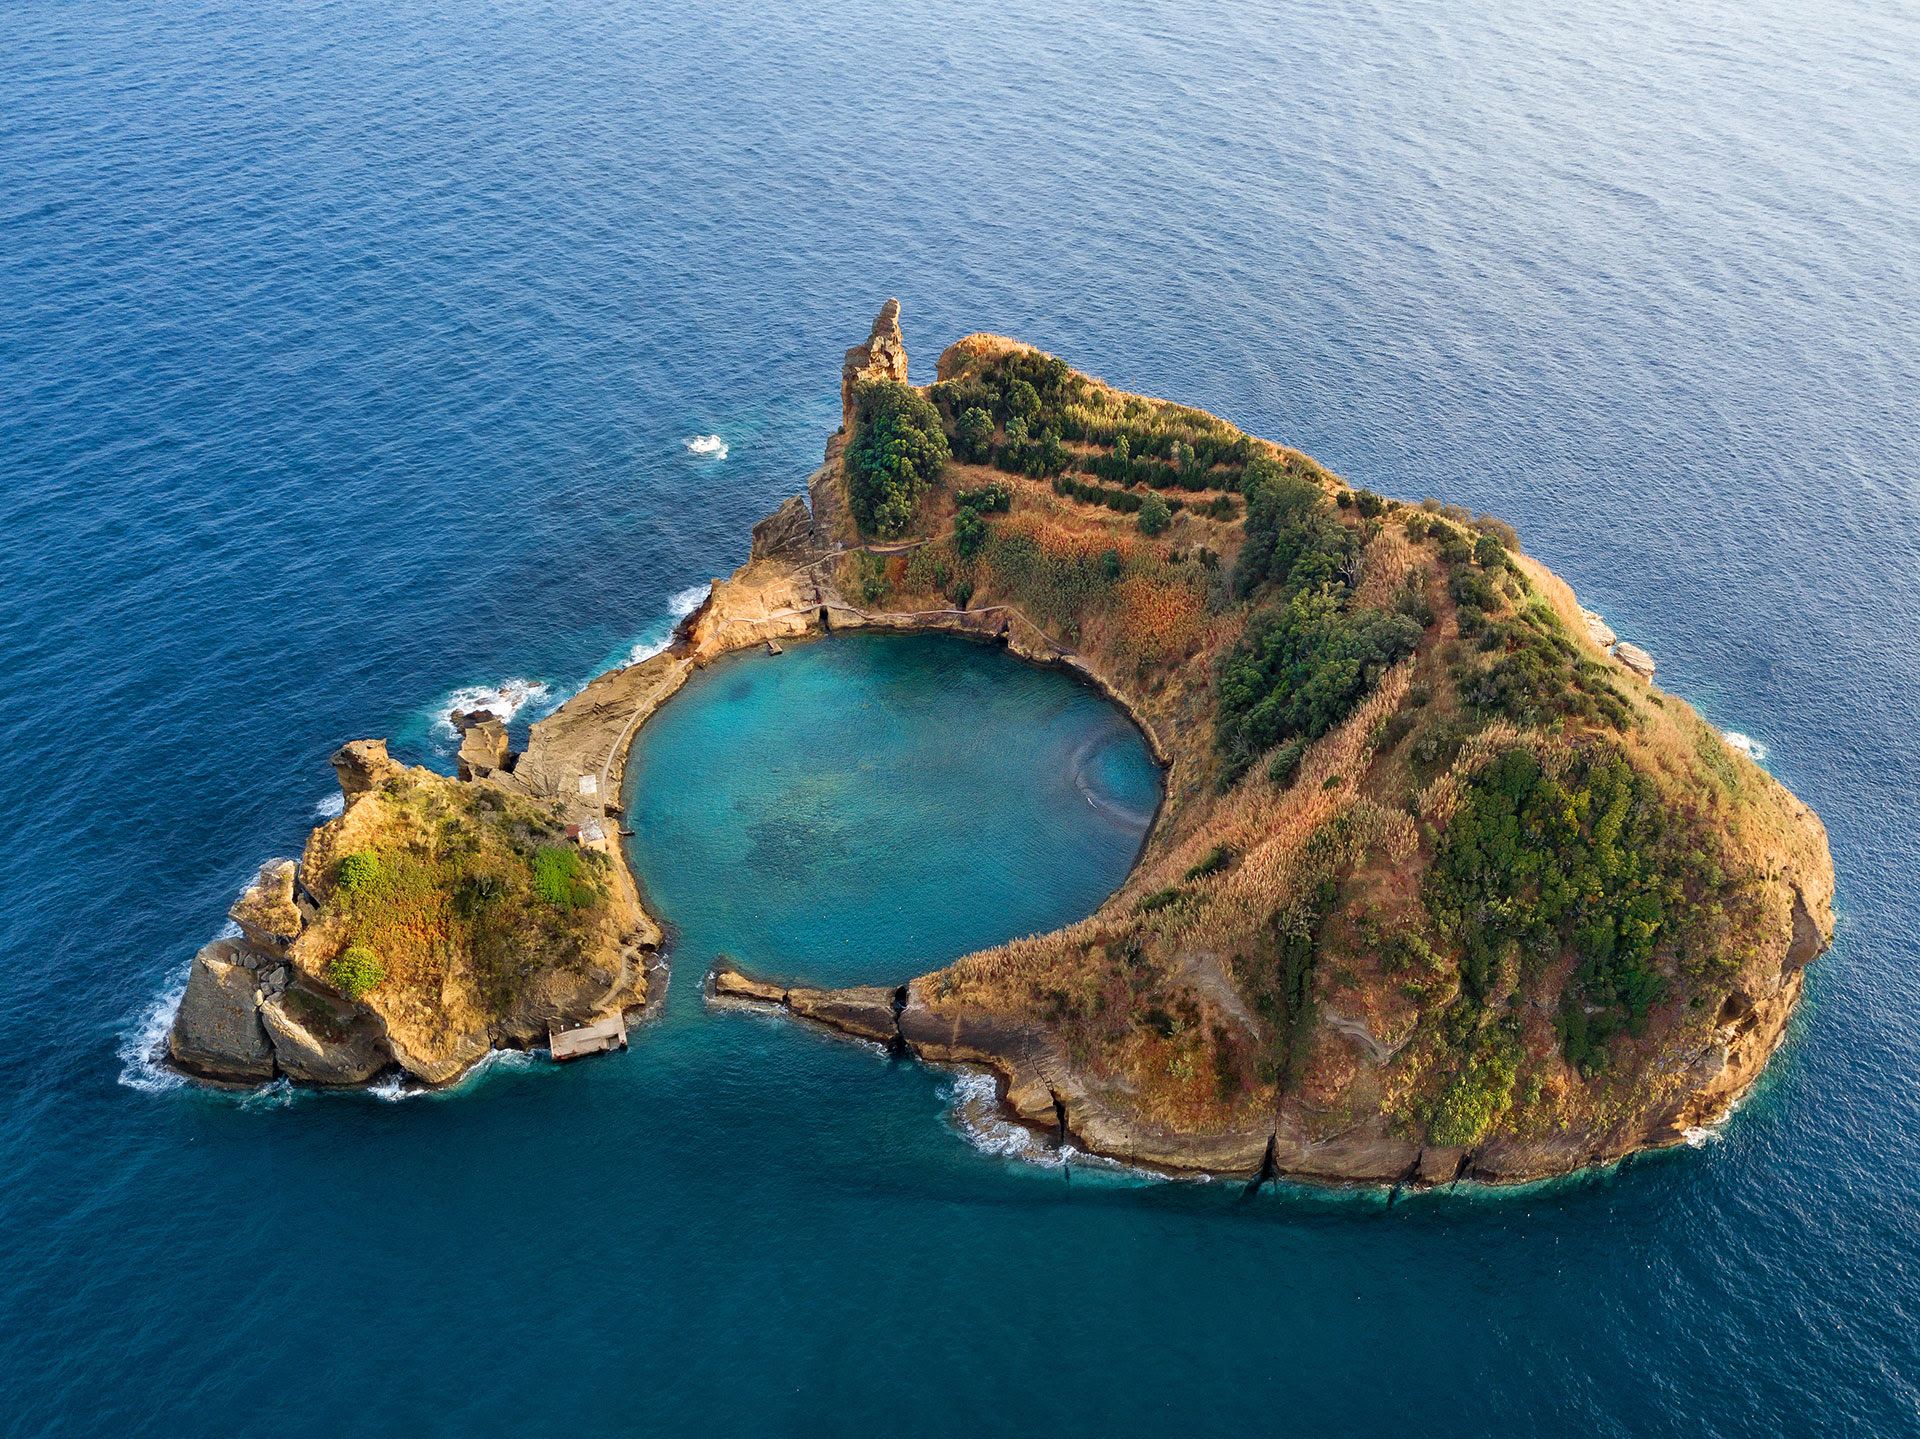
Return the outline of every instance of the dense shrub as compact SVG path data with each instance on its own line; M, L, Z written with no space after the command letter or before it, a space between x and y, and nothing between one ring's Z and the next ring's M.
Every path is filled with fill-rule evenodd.
M1244 488L1247 500L1245 539L1238 565L1238 584L1243 595L1270 583L1300 589L1333 581L1344 571L1356 546L1356 539L1331 513L1319 485L1303 475L1289 473L1263 455L1248 464Z
M592 907L598 897L598 892L586 871L578 851L570 844L542 846L535 853L533 867L533 886L536 893L550 904L567 911Z
M1429 1118L1428 1139L1441 1145L1466 1147L1478 1143L1510 1107L1521 1053L1514 1039L1496 1029L1486 1034L1464 1060L1439 1097Z
M963 460L973 463L986 463L992 456L994 428L992 416L986 409L976 406L967 409L960 414L955 424L954 449Z
M381 874L381 866L378 854L370 848L346 854L338 860L335 870L335 882L337 889L351 897L367 893L377 884Z
M896 537L907 530L922 494L936 479L951 454L938 412L926 398L904 384L889 380L864 381L856 391L857 433L845 456L852 510L861 531L885 537Z
M995 480L977 488L954 491L955 505L974 509L982 514L1010 512L1013 496L1011 487L1004 482Z
M1344 587L1334 586L1299 592L1286 602L1270 604L1254 616L1241 640L1221 664L1215 743L1225 760L1227 778L1237 777L1258 753L1293 737L1317 738L1346 716L1389 667L1412 652L1423 634L1422 626L1405 616L1376 609L1344 609Z
M1217 844L1211 848L1205 856L1187 871L1185 878L1189 882L1214 875L1227 868L1233 857L1231 849L1224 844Z
M1697 955L1715 947L1715 937L1703 928L1718 907L1739 902L1707 839L1662 802L1650 783L1612 746L1595 743L1580 749L1561 775L1548 772L1527 748L1514 748L1492 760L1465 786L1427 874L1422 897L1438 931L1459 948L1464 993L1477 1003L1494 989L1503 955L1535 970L1568 949L1580 962L1568 985L1558 1024L1567 1059L1590 1074L1605 1064L1606 1042L1623 1028L1635 1028L1666 991L1656 956L1665 949Z
M349 945L330 963L327 970L327 981L348 998L357 1001L379 986L386 978L385 966L374 952L365 945Z
M954 524L954 546L961 558L969 560L975 558L985 546L989 535L989 528L978 512L970 506L963 506L956 512Z
M1166 503L1157 495L1152 495L1145 500L1138 513L1137 523L1141 532L1151 537L1164 533L1172 524L1172 515Z
M1535 600L1507 619L1488 623L1481 640L1494 656L1484 667L1469 667L1458 682L1461 701L1486 716L1503 716L1527 725L1545 725L1556 719L1576 718L1622 730L1632 723L1632 711L1613 688L1603 665L1587 656L1548 604ZM1463 629L1468 611L1462 610Z

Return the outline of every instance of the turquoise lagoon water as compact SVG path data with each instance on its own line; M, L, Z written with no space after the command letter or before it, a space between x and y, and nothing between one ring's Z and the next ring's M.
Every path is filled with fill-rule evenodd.
M0 22L0 1434L818 1433L822 1432L1887 1435L1920 1431L1920 663L1920 18L1895 3L1160 3L742 5L553 0L17 0ZM1543 1191L1383 1200L1144 1181L991 1152L955 1127L955 1081L768 1017L705 1011L691 983L715 949L785 972L894 977L939 956L1097 900L1130 841L1089 806L1077 839L1114 850L983 869L981 829L1072 809L998 781L1058 784L1073 755L1011 747L958 765L977 804L835 817L823 800L786 831L764 813L792 764L847 765L758 687L820 682L853 645L720 670L662 714L642 744L706 764L741 745L743 825L668 812L685 848L775 873L762 881L642 854L684 945L666 1016L622 1055L565 1069L510 1060L444 1097L226 1096L172 1084L144 1058L191 955L260 860L296 851L332 784L325 756L345 738L386 733L407 760L449 766L454 699L507 687L526 721L606 665L659 642L688 593L745 559L748 525L802 485L838 415L838 359L889 293L901 297L915 378L968 329L1021 334L1128 388L1196 402L1387 492L1499 511L1719 726L1746 734L1831 827L1841 922L1784 1054L1716 1141ZM900 869L866 893L828 854L875 866L946 856L929 917L902 918ZM1119 745L1079 769L1121 808L1140 779ZM1014 670L989 705L1087 696ZM909 853L885 843L894 824L933 832ZM887 753L938 740L903 720Z
M653 903L675 923L682 989L695 988L705 964L722 951L750 972L829 984L902 983L915 973L915 956L939 963L1008 938L1047 931L1090 913L1126 877L1159 804L1159 777L1141 735L1117 710L1083 685L973 641L853 634L793 646L777 659L758 651L736 655L700 673L639 733L627 775L630 851Z

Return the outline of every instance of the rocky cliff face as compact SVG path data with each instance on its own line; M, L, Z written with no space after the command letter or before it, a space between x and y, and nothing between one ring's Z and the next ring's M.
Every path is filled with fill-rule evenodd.
M842 371L843 429L851 429L854 412L854 391L861 380L874 378L889 379L903 384L908 382L908 365L904 338L899 323L900 307L897 299L889 298L873 322L869 338L846 352Z

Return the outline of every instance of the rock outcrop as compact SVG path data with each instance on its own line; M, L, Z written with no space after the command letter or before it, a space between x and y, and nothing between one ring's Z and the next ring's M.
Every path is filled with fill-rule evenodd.
M753 560L803 560L813 557L820 547L816 539L813 517L805 497L796 495L788 499L770 515L753 526L751 556Z
M257 1083L273 1077L275 1069L273 1050L259 1013L260 996L255 968L242 963L243 951L235 941L215 940L201 949L192 964L187 985L169 1037L169 1053L175 1065L199 1077L230 1083Z
M331 756L330 763L335 770L345 799L349 802L361 795L371 791L387 780L404 772L404 767L390 758L384 738L352 741L344 745Z
M843 429L850 431L853 424L855 389L863 379L889 379L904 384L908 382L908 362L904 339L899 323L900 307L897 299L889 298L874 321L869 338L846 352L842 372Z
M505 725L489 711L455 712L451 720L461 734L461 745L456 757L458 779L464 781L490 777L499 772L510 770L514 759Z
M259 1014L271 1042L279 1072L297 1082L333 1088L364 1084L396 1063L380 1019L365 1009L302 982L260 1005Z
M290 860L272 860L262 867L255 881L230 908L229 916L240 927L248 945L256 951L284 959L303 925L303 917L295 901L296 864Z

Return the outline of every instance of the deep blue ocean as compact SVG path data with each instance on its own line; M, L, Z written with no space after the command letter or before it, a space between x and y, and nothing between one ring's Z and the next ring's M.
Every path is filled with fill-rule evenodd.
M14 0L0 17L0 1434L1131 1433L1712 1436L1920 1434L1920 13L1898 3L1300 4L736 4ZM895 294L919 381L947 342L975 328L1020 335L1125 388L1187 400L1310 452L1360 485L1496 511L1718 726L1744 734L1827 822L1840 877L1839 935L1768 1078L1713 1141L1529 1193L1381 1197L1159 1182L1032 1153L982 1115L977 1084L698 999L713 950L802 978L897 980L972 946L1084 913L1125 870L1153 781L1088 694L976 650L880 665L871 640L714 669L641 735L656 822L634 854L682 941L665 1015L624 1054L563 1069L523 1057L441 1097L219 1096L168 1082L142 1058L192 955L261 860L299 851L344 739L387 734L407 760L449 765L448 705L505 686L526 722L606 665L659 642L690 590L745 559L749 524L803 484L838 416L839 359ZM938 752L952 710L978 716L990 761ZM895 783L846 784L847 736L862 737ZM998 868L981 857L1008 834L1058 836Z

